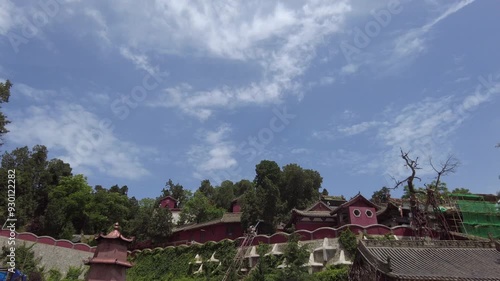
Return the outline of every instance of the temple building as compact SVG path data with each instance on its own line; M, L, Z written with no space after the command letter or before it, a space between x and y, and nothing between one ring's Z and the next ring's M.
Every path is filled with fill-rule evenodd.
M500 280L500 247L496 248L497 243L484 241L412 240L393 241L389 240L360 240L356 256L350 272L349 280L358 281L388 281L411 280L445 281L450 280Z

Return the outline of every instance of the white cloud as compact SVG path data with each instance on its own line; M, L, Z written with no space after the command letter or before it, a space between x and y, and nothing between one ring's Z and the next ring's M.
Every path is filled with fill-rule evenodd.
M343 134L349 136L360 134L373 127L381 125L381 122L375 121L370 121L368 122L364 122L357 124L345 127L341 126L342 127L338 127L338 131Z
M346 65L341 68L341 73L344 74L350 74L354 73L358 70L359 66L360 65L356 64L351 63Z
M17 92L29 99L33 101L38 102L50 100L55 96L57 95L57 92L52 90L42 90L33 88L25 84L21 83L16 83L15 87L13 87L12 91Z
M425 7L431 13L436 14L433 18L424 24L414 28L405 28L395 32L391 31L388 33L393 39L379 41L375 40L378 35L370 39L365 33L369 46L357 46L353 38L348 38L347 44L343 52L349 62L340 69L340 74L348 75L356 73L364 66L370 66L380 74L397 72L402 66L406 66L419 56L426 52L429 47L429 33L442 21L474 2L474 0L464 0L450 4L442 2L436 3L424 3ZM347 32L351 37L355 36L356 32ZM400 18L403 13L392 16ZM393 22L388 22L389 25Z
M449 96L438 98L426 98L418 102L404 106L400 111L389 110L384 113L384 120L362 122L348 127L337 127L338 134L352 136L371 129L376 130L375 137L383 147L381 152L376 153L351 151L340 149L324 157L328 165L332 165L332 161L337 164L353 168L353 173L371 173L378 172L386 176L390 180L389 174L400 180L409 174L400 156L400 149L409 152L413 158L418 157L422 170L418 170L421 176L434 176L435 174L429 165L428 160L432 157L433 161L438 162L448 157L452 150L452 137L466 120L471 118L471 114L481 106L489 102L500 94L500 75L495 76L496 81L491 74L487 79L480 79L480 86L473 92L463 97ZM314 137L319 138L333 139L338 136L334 135L335 130L330 130L312 133Z
M106 21L100 11L96 9L86 8L84 10L84 14L95 22L98 27L98 29L96 33L105 43L110 44L111 42L108 35L108 27Z
M89 100L93 102L94 103L101 105L109 105L111 98L109 95L110 94L99 92L88 92L86 95L86 100Z
M312 137L316 139L323 140L333 140L338 137L337 136L335 133L330 130L321 130L317 131L313 131L312 133Z
M11 1L0 1L0 35L6 35L10 30L16 23L16 17L17 9Z
M428 23L420 27L408 31L404 31L404 34L396 38L393 42L393 48L392 57L387 62L388 66L404 59L407 60L412 58L425 51L427 47L426 42L426 35L436 24L457 12L475 1L473 0L464 0L447 6L445 11Z
M149 174L141 162L140 158L152 152L147 148L139 147L132 143L119 140L96 115L86 110L80 105L62 102L58 102L53 106L33 106L21 111L9 113L14 121L8 126L9 131L7 141L22 145L31 144L45 144L52 153L58 154L57 157L69 163L77 171L93 171L97 170L104 174L118 178L131 179L136 179Z
M158 67L153 67L149 62L149 58L145 55L137 54L132 52L129 48L124 47L120 47L120 54L127 59L134 63L134 65L138 68L146 71L151 74L158 72Z
M449 96L437 99L425 99L421 102L406 106L395 116L390 119L394 120L379 128L378 137L386 145L391 149L385 152L384 163L387 173L391 174L400 175L406 174L405 168L401 164L401 160L399 156L399 148L412 152L412 155L420 157L422 163L424 168L420 174L424 175L433 173L425 162L431 157L438 160L448 156L452 148L450 139L464 121L471 117L470 114L481 105L486 103L500 93L500 83L496 82L491 88L486 89L480 88L473 93L466 96L461 99Z
M209 118L214 112L223 108L253 104L265 104L281 102L286 95L295 95L300 99L302 95L299 91L301 85L295 80L306 71L315 55L315 48L323 43L323 38L340 31L346 15L352 8L344 1L311 1L301 5L289 2L282 3L255 1L238 2L230 1L220 1L216 2L196 1L188 3L159 0L138 5L136 1L121 1L108 11L112 15L103 20L94 13L86 12L98 22L105 22L108 36L115 46L119 46L121 54L139 67L148 71L153 70L145 54L167 54L205 56L234 60L260 65L261 79L238 86L224 85L209 89L185 88L181 85L173 86L165 91L170 95L168 103L164 99L151 105L179 108L183 112L201 119ZM333 79L329 79L324 83L332 83Z
M309 149L305 148L295 148L290 151L293 154L307 154L311 151Z
M188 160L195 168L194 176L198 178L208 178L212 176L214 172L228 169L237 165L237 161L233 155L236 150L234 143L228 140L228 135L231 131L230 125L224 124L214 131L202 130L199 131L199 137L202 141L202 145L193 145L188 152Z

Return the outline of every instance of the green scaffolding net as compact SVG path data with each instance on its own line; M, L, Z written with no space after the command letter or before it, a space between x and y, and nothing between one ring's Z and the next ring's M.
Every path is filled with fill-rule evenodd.
M483 198L468 198L461 196L461 200L457 200L456 202L462 215L463 232L469 234L486 238L488 238L488 234L491 233L496 238L500 238L500 210L497 204L480 200Z

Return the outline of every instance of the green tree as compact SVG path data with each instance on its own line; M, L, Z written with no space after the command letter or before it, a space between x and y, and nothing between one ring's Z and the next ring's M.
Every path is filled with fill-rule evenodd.
M222 217L225 211L225 209L218 208L212 204L205 195L199 191L196 191L191 199L186 203L182 209L180 216L179 224L192 223L199 223L204 222Z
M419 201L420 202L425 202L426 197L426 193L425 188L421 187L417 187L419 188L414 188L415 196ZM411 193L409 188L406 184L403 188L403 194L401 198L404 199L410 199L411 195Z
M285 268L280 272L279 276L279 280L293 280L298 281L305 280L309 280L310 277L307 271L307 268L303 266L308 260L309 252L306 245L302 246L298 244L299 240L299 236L295 234L289 235L289 240L285 248L284 252Z
M268 280L269 275L275 273L278 259L273 255L266 255L271 249L271 245L267 244L260 243L257 249L257 253L259 256L259 261L254 270L252 270L250 276L245 280L249 281L253 281Z
M319 191L322 182L322 178L318 172L316 171L305 169L296 164L289 164L283 167L282 178L282 183L280 186L281 201L285 203L286 208L284 211L287 213L294 208L301 209L305 209L312 203L318 200L320 194Z
M226 180L221 183L221 185L215 188L214 191L213 201L215 205L217 208L221 208L225 210L229 209L232 200L235 198L234 191L235 188L233 182L228 180Z
M338 266L334 266L330 267L323 271L314 274L315 280L320 281L348 281L350 267L347 265L336 265Z
M177 200L178 200L179 204L182 205L186 203L189 199L191 194L188 190L185 190L183 186L178 183L174 184L172 180L170 178L165 185L165 187L162 191L162 196L160 197L171 196Z
M69 222L73 227L79 233L83 231L89 221L89 213L91 205L90 203L92 199L92 189L87 183L86 178L82 175L62 177L59 184L49 193L49 202L47 209L47 213L45 216L45 228L48 234L55 237L60 237L63 229Z
M347 228L339 234L339 243L344 249L348 255L349 257L353 258L357 249L357 241L356 237L349 228Z
M255 187L251 181L244 179L243 179L234 184L235 190L235 197L238 197L243 195L248 190Z
M131 218L130 222L124 226L124 232L131 236L135 236L137 242L151 240L148 231L149 225L153 211L156 206L155 204L156 200L151 198L144 198L139 200L137 206L135 216Z
M89 213L89 222L87 226L87 231L93 233L98 233L103 232L111 225L117 222L121 225L127 225L127 222L130 217L129 214L131 207L129 199L126 194L126 186L120 188L116 185L107 190L101 187L97 186L94 191L90 202L87 202Z
M371 198L372 201L376 203L388 203L388 202L391 197L390 193L390 189L384 186L379 190L374 192Z
M57 186L61 177L71 175L71 167L66 163L58 159L53 159L47 162L47 156L48 152L46 147L41 145L36 145L31 150L27 147L17 148L10 152L6 152L2 156L0 171L0 190L6 190L8 182L7 180L8 170L16 170L16 193L17 209L16 216L18 220L18 225L22 228L40 235L42 216L46 213L48 202L48 195L51 189ZM0 205L6 205L6 197L0 197ZM5 217L4 210L0 209L0 216Z
M470 190L466 188L456 188L454 189L453 189L451 193L458 194L471 194Z
M257 197L255 188L249 188L245 193L242 198L241 203L241 210L242 212L241 221L243 229L247 229L249 226L254 225L262 218L262 214L261 201Z
M12 86L12 83L8 80L4 81L6 82L0 82L0 108L1 110L1 105L2 103L6 103L9 101L10 95L10 90ZM10 123L10 122L7 118L7 116L3 114L4 113L0 111L0 145L4 144L3 143L3 137L8 131L6 127L6 125Z
M257 186L262 185L264 181L266 178L271 181L274 185L279 186L281 182L281 176L282 178L281 170L277 163L273 161L267 160L263 160L258 164L256 166L256 175L254 181L255 186Z
M257 199L261 204L262 214L261 216L263 221L272 227L272 231L274 231L283 207L280 198L280 192L278 186L274 184L271 180L266 177L262 182L262 184L257 187Z
M172 214L168 208L160 208L158 207L153 209L147 229L147 236L151 239L153 243L160 243L165 242L167 238L171 235L173 227L172 220Z
M212 200L212 199L214 195L214 187L213 187L208 179L206 179L202 181L198 190L209 199Z

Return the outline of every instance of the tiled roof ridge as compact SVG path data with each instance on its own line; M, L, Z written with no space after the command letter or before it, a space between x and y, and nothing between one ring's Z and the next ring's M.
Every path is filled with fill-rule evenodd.
M292 215L294 213L299 215L301 216L310 217L335 217L335 215L333 216L330 213L333 211L303 211L295 209L293 209L292 211Z
M228 212L224 213L222 217L208 221L200 223L193 223L187 224L180 226L174 227L173 232L177 232L179 231L186 230L194 228L203 227L220 223L228 222L232 222L225 220L229 217L235 217L241 219L241 213L226 213Z
M374 247L380 247L403 248L496 248L491 242L484 241L462 240L397 240L363 240L362 242L367 248Z
M316 206L316 205L321 204L328 208L330 211L334 209L335 208L333 208L324 202L320 200L317 201L303 211L312 211L310 210Z
M369 200L360 193L359 193L346 202L338 206L336 209L332 210L331 214L335 214L336 213L343 208L350 206L357 200L362 200L371 205L374 207L375 207L376 211L380 210L380 206L379 206L371 201Z

